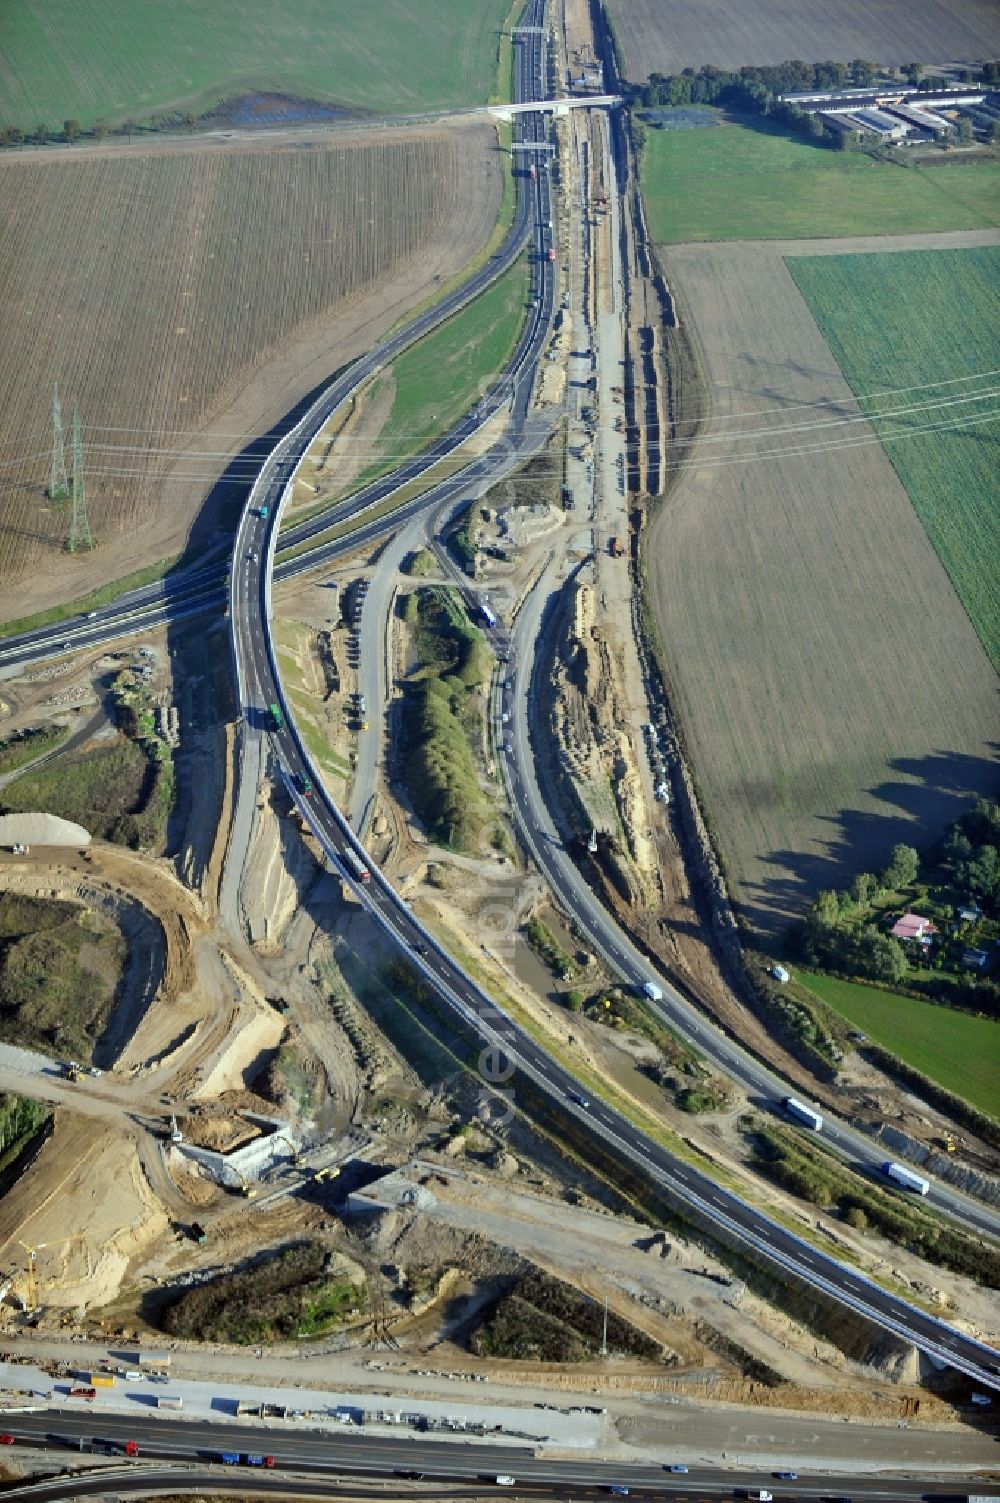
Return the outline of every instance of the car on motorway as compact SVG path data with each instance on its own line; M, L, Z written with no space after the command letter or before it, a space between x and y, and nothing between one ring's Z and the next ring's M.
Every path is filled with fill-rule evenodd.
M11 1445L15 1444L15 1437L9 1433L0 1434L0 1445Z
M621 1496L625 1497L629 1496L629 1487L619 1484L612 1484L608 1489L609 1493L614 1496Z
M424 1472L412 1469L395 1469L393 1475L406 1480L423 1480L425 1476Z
M669 1474L688 1474L689 1470L688 1466L685 1464L668 1464L665 1469Z
M789 1470L779 1471L774 1473L776 1480L787 1481L793 1481L798 1480L798 1476L797 1472Z
M568 1098L584 1109L589 1109L590 1105L590 1100L580 1093L571 1090Z
M98 611L94 610L86 613L86 619L90 620L95 619L98 615Z

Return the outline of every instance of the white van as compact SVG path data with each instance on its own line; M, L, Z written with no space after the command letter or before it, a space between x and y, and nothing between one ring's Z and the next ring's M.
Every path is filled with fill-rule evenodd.
M663 991L658 985L651 981L647 981L642 985L642 990L645 995L652 1000L657 1001L662 1000L663 996Z

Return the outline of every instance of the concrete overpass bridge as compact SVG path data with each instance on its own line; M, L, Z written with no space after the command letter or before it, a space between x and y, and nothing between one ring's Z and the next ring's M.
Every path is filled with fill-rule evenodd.
M588 96L575 96L557 99L499 105L487 107L487 112L495 118L510 122L515 115L534 112L550 113L556 117L565 116L570 110L595 107L615 107L623 103L621 96L607 95L590 95Z

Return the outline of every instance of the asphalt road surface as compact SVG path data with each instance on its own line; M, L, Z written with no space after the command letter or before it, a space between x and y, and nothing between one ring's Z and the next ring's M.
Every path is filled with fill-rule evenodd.
M861 1479L843 1474L803 1475L794 1483L777 1481L770 1470L704 1468L693 1462L684 1477L668 1474L663 1466L581 1458L549 1461L521 1448L476 1441L428 1440L414 1433L391 1436L366 1434L354 1426L338 1433L280 1429L226 1421L212 1424L147 1416L103 1422L96 1436L93 1416L48 1414L10 1416L15 1442L44 1448L64 1460L79 1457L81 1440L93 1455L122 1460L116 1450L132 1439L140 1445L140 1462L194 1463L200 1476L228 1483L237 1474L244 1490L279 1481L278 1472L293 1472L316 1487L320 1480L389 1478L416 1471L426 1483L450 1487L488 1482L503 1474L515 1476L520 1495L583 1498L607 1495L610 1485L626 1485L632 1498L689 1499L694 1496L731 1499L764 1488L774 1493L776 1503L849 1496L856 1503L899 1503L903 1500L964 1496L965 1488L916 1478ZM119 1491L139 1462L122 1461L112 1480L103 1471L105 1491ZM245 1465L246 1454L274 1456L275 1471ZM241 1455L239 1467L221 1466L222 1452ZM1000 1488L976 1485L967 1490L1000 1497ZM62 1479L63 1492L44 1496L67 1496L67 1479ZM428 1489L414 1489L414 1496L428 1496Z
M265 462L238 528L231 577L231 628L246 735L267 734L301 812L332 864L348 879L383 930L395 940L438 993L485 1043L482 1065L496 1085L507 1066L524 1074L622 1162L635 1168L721 1235L798 1278L941 1361L953 1364L984 1386L1000 1388L1000 1354L889 1293L812 1246L662 1148L605 1103L584 1101L574 1079L506 1016L420 924L378 870L372 867L333 800L329 798L296 730L283 694L269 627L271 580L283 493L298 460L332 409L328 392ZM518 179L518 204L529 200L537 270L537 300L521 365L513 377L513 407L526 412L537 361L554 312L558 279L556 265L549 260L551 205L548 172L539 170L536 180ZM530 35L518 45L516 71L518 98L542 87L541 37ZM519 116L516 129L541 142L547 127L541 116ZM541 24L545 0L532 0L525 15L526 24Z

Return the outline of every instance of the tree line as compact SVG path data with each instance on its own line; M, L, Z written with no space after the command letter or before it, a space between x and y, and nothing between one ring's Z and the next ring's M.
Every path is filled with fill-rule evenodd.
M116 126L103 117L94 121L87 131L78 119L67 118L61 126L51 126L45 122L37 123L30 131L11 123L0 127L0 147L17 148L27 145L72 144L83 138L99 143L111 135L126 136L129 140L142 131L157 131L175 129L182 125L190 131L198 125L198 117L192 111L178 116L162 116L141 124L134 120L128 120Z

